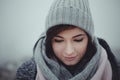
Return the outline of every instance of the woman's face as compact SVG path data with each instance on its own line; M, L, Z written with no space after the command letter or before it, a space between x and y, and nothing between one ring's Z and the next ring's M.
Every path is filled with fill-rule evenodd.
M82 30L78 28L73 28L75 29L66 30L61 32L52 39L52 47L55 54L59 59L60 60L66 65L71 66L77 64L81 59L85 53L87 48L88 41L88 37L86 33Z

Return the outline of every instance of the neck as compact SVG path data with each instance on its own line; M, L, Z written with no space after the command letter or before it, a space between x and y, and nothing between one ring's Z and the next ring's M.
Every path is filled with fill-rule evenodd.
M62 62L57 58L58 61L60 65L63 65L73 76L76 75L82 71L85 67L89 60L87 60L84 56L77 64L73 65L67 65Z

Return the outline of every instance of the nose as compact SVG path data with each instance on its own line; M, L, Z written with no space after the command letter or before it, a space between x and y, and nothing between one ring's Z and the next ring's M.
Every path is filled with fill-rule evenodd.
M74 48L72 44L71 43L67 43L65 49L65 56L69 56L73 55L74 51Z

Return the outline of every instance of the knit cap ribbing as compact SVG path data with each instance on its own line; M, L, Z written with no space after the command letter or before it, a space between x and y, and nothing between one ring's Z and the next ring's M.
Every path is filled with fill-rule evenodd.
M46 30L47 30L52 27L58 25L63 24L67 24L76 26L82 29L90 35L93 41L94 33L94 26L90 10L89 5L89 4L88 0L54 0L54 1L50 9L46 18Z

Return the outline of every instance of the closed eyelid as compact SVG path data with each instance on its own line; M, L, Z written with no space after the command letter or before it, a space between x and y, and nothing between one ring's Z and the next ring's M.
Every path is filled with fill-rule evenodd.
M72 39L74 40L80 40L85 38L83 37L78 37L76 38Z
M62 40L64 39L60 36L56 36L51 40Z
M74 40L78 40L86 38L84 36L81 36L73 38Z

